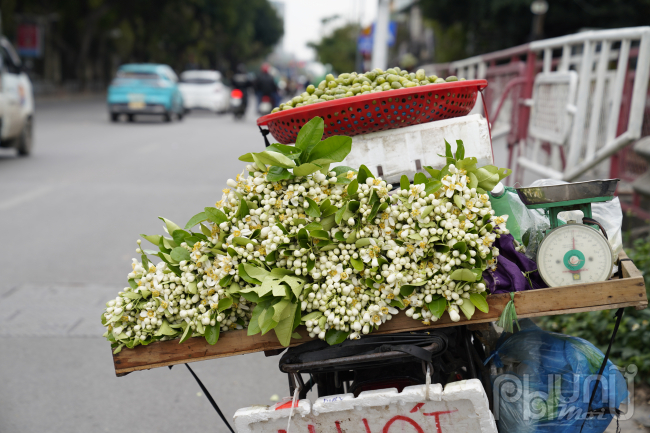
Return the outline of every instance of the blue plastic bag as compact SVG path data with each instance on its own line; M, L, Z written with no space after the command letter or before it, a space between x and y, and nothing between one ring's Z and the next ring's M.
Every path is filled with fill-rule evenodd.
M585 420L591 395L597 382L596 378L604 357L603 353L586 340L561 334L544 331L533 325L513 335L500 345L490 359L500 372L492 377L493 389L493 410L500 433L579 433L584 422L583 433L602 433L614 417L608 412ZM626 380L617 368L608 360L591 407L593 411L603 408L618 408L628 395Z

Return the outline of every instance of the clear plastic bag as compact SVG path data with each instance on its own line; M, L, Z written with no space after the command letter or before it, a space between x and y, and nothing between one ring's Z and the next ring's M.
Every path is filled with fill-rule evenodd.
M546 230L550 228L549 220L542 209L528 209L522 202L517 193L515 188L509 187L505 187L504 193L497 197L491 195L491 205L498 215L508 214L507 228L513 236L517 242L526 246L526 256L535 261L538 246L542 239Z
M514 334L498 347L491 360L499 373L492 375L494 394L493 411L500 432L515 433L579 433L584 422L583 433L602 433L614 417L608 413L585 419L591 394L596 384L596 377L604 357L603 353L585 339L544 331L528 321L528 327ZM608 361L591 407L593 411L603 408L618 408L628 395L626 380L616 366Z
M618 197L614 197L614 199L608 202L592 203L592 218L602 224L606 232L615 257L617 257L622 249L622 224L623 218L622 209ZM560 212L557 217L563 221L572 220L581 223L583 214L579 211ZM542 186L548 186L564 184L568 182L552 179L540 179L535 181L530 185L531 187Z

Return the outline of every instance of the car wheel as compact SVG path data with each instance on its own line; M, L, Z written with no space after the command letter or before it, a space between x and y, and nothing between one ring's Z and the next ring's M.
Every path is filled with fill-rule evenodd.
M135 118L135 115L133 114L128 114L127 118L128 120L128 122L134 122Z
M17 142L18 146L17 149L18 155L23 156L28 156L31 152L33 145L33 130L32 121L29 117L26 121L20 136Z
M177 116L178 120L181 121L182 121L184 116L183 113L178 113Z
M170 113L165 113L163 117L164 122L168 123L172 121L172 117Z
M119 114L117 113L110 113L110 121L113 122L117 122L119 119Z

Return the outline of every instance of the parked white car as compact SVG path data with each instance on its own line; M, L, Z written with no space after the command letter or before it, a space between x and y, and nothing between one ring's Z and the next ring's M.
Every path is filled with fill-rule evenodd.
M179 87L183 96L184 106L187 111L195 109L202 109L209 110L216 113L222 113L228 111L229 105L229 101L230 89L223 84L221 73L213 70L190 70L182 73Z
M0 147L16 149L19 155L24 156L29 155L32 149L33 141L32 129L33 125L34 101L32 84L28 76L23 70L21 60L8 40L2 36L0 40L0 78L1 82L0 95Z

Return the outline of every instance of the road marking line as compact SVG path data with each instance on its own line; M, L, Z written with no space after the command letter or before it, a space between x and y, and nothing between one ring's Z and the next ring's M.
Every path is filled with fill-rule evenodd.
M1 202L0 203L0 210L7 210L18 206L27 202L31 201L44 195L53 190L55 186L48 185L28 192Z

